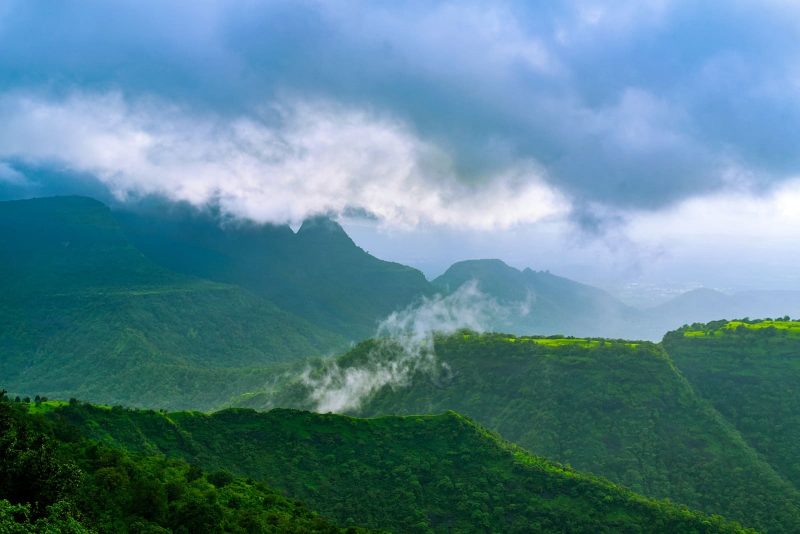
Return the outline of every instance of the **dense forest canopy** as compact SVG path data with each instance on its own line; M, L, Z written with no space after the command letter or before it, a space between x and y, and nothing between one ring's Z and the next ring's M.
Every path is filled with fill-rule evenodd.
M663 344L694 388L734 425L751 446L772 464L784 478L792 482L796 488L800 488L800 398L800 321L790 321L788 317L774 320L719 321L688 326L665 336Z
M672 503L647 499L606 481L532 455L452 412L434 416L392 417L369 419L286 410L261 413L250 410L228 410L209 415L193 412L170 413L98 407L77 403L49 403L39 404L40 417L26 414L26 405L4 405L18 420L30 421L67 432L84 447L98 447L144 463L159 477L159 467L176 465L169 472L191 497L194 489L216 493L221 511L216 511L218 520L245 521L245 513L228 519L224 504L240 506L262 521L277 513L286 524L330 525L286 498L262 498L263 481L342 525L359 525L398 532L441 532L485 530L509 532L699 532L744 532L743 528L718 516L704 515ZM181 503L170 504L168 491L163 519L168 522ZM264 511L246 507L259 502L271 504ZM247 492L256 492L254 500Z
M517 337L504 334L480 334L465 332L435 338L436 365L414 366L413 375L375 390L349 412L363 416L434 413L450 409L463 413L534 453L601 475L651 497L670 499L710 513L718 513L773 532L791 532L800 528L800 493L786 480L783 466L769 463L747 438L689 384L668 353L658 344L620 340L553 337ZM296 406L314 410L322 388L341 393L335 381L368 380L369 373L383 373L382 361L405 362L403 348L377 340L363 343L337 360L334 368L324 365L315 372L332 380L299 379L268 395L243 396L241 406Z

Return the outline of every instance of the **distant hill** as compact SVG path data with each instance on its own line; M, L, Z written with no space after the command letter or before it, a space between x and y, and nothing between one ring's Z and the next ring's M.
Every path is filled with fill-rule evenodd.
M431 413L452 409L465 414L530 451L605 477L649 496L670 499L709 513L719 513L768 532L795 532L800 530L800 494L754 451L718 412L696 394L660 346L650 343L578 338L542 338L466 333L436 339L435 352L442 372L432 374L430 365L405 380L392 382L366 398L354 414L362 416ZM337 361L339 375L369 383L371 372L381 372L393 367L376 365L375 360L394 358L387 346L375 341L363 343ZM312 382L298 381L276 396L252 396L241 402L248 406L295 406L314 409L313 386L325 388L326 380Z
M475 280L481 290L505 306L504 314L495 318L490 330L514 333L518 335L552 335L597 336L609 338L660 340L666 332L694 322L707 322L723 318L800 316L800 291L780 290L746 291L729 294L705 288L689 291L655 307L640 309L628 306L603 290L543 271L534 271L529 268L520 271L496 259L463 261L453 264L446 272L432 282L435 287L446 293L454 291L463 284Z
M631 321L637 314L636 310L625 305L603 290L545 272L527 269L519 271L496 259L462 261L455 264L432 282L436 287L446 292L452 292L465 283L475 280L481 290L506 307L506 315L496 318L491 330L527 335L538 334L557 334L583 336L628 337L637 338L637 330Z
M257 225L241 221L224 221L213 214L173 205L170 209L136 212L120 212L115 214L133 243L152 260L172 270L221 282L235 284L268 298L281 308L304 318L318 326L355 341L374 335L379 321L397 309L402 308L435 291L420 271L410 267L377 259L358 247L335 221L322 217L305 221L296 234L287 226Z
M79 215L69 224L70 240L49 229L39 232L31 217L25 230L35 237L29 244L16 242L11 262L27 261L27 266L15 270L16 283L3 286L6 292L18 285L25 290L68 284L103 285L105 276L114 276L113 284L152 284L157 276L167 285L175 280L200 279L237 286L324 331L343 341L358 341L373 336L380 321L393 312L438 293L450 294L466 283L475 281L482 292L502 304L501 312L491 319L490 329L523 335L552 334L658 340L668 331L689 323L739 317L800 316L800 291L751 291L729 295L708 289L694 290L654 308L639 310L626 305L603 290L543 271L515 269L498 260L469 260L456 263L431 283L416 269L375 258L357 246L337 223L323 216L305 221L295 234L289 226L263 225L226 219L217 213L164 202L140 206L137 211L114 211L103 220ZM47 209L59 211L58 199L38 199L29 203L5 203L8 213ZM82 248L78 223L91 230L92 250ZM70 257L54 268L52 250ZM83 203L95 202L84 197Z
M356 524L398 532L665 532L739 532L741 528L718 517L703 516L677 505L646 499L594 476L583 474L526 453L451 411L442 415L364 419L280 409L261 414L250 410L228 410L209 415L184 412L170 414L72 405L51 412L51 416L108 445L148 454L164 453L213 471L222 469L241 476L265 481L341 524Z
M800 317L800 291L746 291L729 294L710 289L701 288L684 293L665 303L643 311L643 316L665 333L686 324L724 319L732 319L746 317L781 317L785 316Z
M665 335L663 344L684 374L702 396L706 398L730 421L734 424L743 437L787 479L800 489L800 377L800 321L717 321L707 324L695 324Z
M100 402L150 406L208 408L217 406L244 389L265 384L272 375L269 365L332 352L344 346L344 339L279 308L266 299L236 287L171 272L150 261L130 243L105 205L79 196L0 202L0 374L3 386L15 392L60 397L78 396Z

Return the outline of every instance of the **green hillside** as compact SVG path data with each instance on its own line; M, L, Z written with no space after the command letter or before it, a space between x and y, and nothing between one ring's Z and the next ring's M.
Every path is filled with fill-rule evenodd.
M357 341L374 335L378 321L392 312L434 292L433 288L419 271L410 267L377 259L357 246L337 223L324 217L305 221L296 234L287 226L256 225L241 221L225 223L212 214L174 207L169 210L138 213L120 212L116 216L133 242L154 261L176 271L217 281L235 284L268 298L282 308L349 339Z
M138 406L211 408L227 401L232 395L267 382L272 373L269 365L327 353L343 345L343 339L282 310L266 300L239 288L172 273L152 263L131 245L105 206L88 198L62 197L0 203L0 369L4 387L20 394L40 394L65 398L77 396L99 402L132 404Z
M58 420L30 414L27 405L11 402L0 393L0 533L81 533L98 532L164 533L234 532L265 533L345 532L299 503L288 499L263 483L235 477L224 471L205 472L181 460L157 455L135 454L84 439L75 428ZM346 531L354 534L361 529Z
M437 413L451 408L470 417L531 452L600 475L649 496L670 499L710 513L718 513L771 532L797 532L800 528L799 494L774 471L709 404L699 398L658 344L575 338L520 338L507 335L465 333L436 339L435 350L439 362L447 366L435 376L422 371L405 383L387 385L366 401L356 413L366 415ZM251 396L242 403L253 407L275 405L314 408L309 387L298 381L274 397ZM366 342L338 360L341 369L370 369L375 358L391 358L384 349L376 350L376 342Z
M529 335L537 334L541 335L562 334L579 336L640 337L641 330L635 320L639 312L625 305L602 290L542 271L534 271L528 268L520 271L496 259L462 261L454 264L443 274L432 282L438 288L446 292L454 291L464 284L473 280L477 282L479 289L507 307L507 314L494 319L491 330Z
M719 321L707 324L696 324L665 335L663 344L687 378L701 395L710 401L739 431L752 447L760 453L787 479L800 489L800 377L800 321L769 320L765 321Z
M213 471L220 470L265 481L340 523L390 529L397 532L699 532L736 532L740 528L717 517L702 516L676 505L649 500L607 482L546 461L505 442L451 411L443 415L365 419L281 409L263 413L246 410L228 410L211 415L190 412L162 413L72 405L52 410L49 417L66 422L108 445L145 453L163 452Z

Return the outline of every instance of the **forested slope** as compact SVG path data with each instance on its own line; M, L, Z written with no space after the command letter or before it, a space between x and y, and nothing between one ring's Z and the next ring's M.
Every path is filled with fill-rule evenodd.
M350 340L358 341L374 335L378 322L390 313L435 292L420 271L407 266L375 258L356 245L336 222L323 217L306 220L295 234L288 226L257 225L243 221L224 221L210 213L203 213L173 205L170 210L155 210L151 212L120 212L115 214L132 241L153 260L176 271L217 281L235 284L268 298L280 307Z
M624 304L603 290L543 271L535 271L529 268L518 270L497 259L459 261L454 264L444 273L432 282L439 289L445 292L455 291L464 284L472 281L476 282L480 290L493 298L505 308L506 313L493 318L490 330L528 335L537 334L550 334L641 338L643 331L638 323L638 311Z
M800 530L797 492L742 439L740 435L713 407L698 396L657 344L593 339L516 337L499 334L464 333L436 339L435 351L441 372L432 373L430 364L406 380L388 384L369 397L353 413L363 416L434 413L449 409L463 413L533 453L609 478L648 496L667 498L710 513L719 513L771 532L794 532ZM355 372L348 375L346 369L375 370L375 360L394 358L385 342L367 341L338 360L339 376L364 377ZM250 406L267 405L315 408L310 382L298 381L273 397L252 397L243 402Z
M261 413L250 410L228 410L209 415L188 412L162 413L72 405L52 411L49 417L69 424L111 446L123 447L144 453L163 452L212 470L223 469L259 480L264 480L337 521L390 529L397 532L477 532L735 532L740 528L719 518L706 517L674 504L649 500L603 480L532 456L452 412L441 415L368 419L285 410Z
M0 393L0 533L86 533L90 532L177 533L245 532L252 533L335 533L344 531L299 503L288 499L263 483L235 477L224 471L206 472L179 459L132 453L85 439L75 428L57 419L46 419L36 413L44 406L11 402ZM354 534L360 530L354 528L347 531Z
M712 403L739 431L753 448L763 455L784 477L800 489L800 321L767 320L763 321L719 321L706 324L695 324L667 334L663 342L666 349L698 392Z
M313 325L240 288L177 274L155 265L129 243L106 207L90 198L64 197L0 203L0 375L6 388L15 392L62 397L78 396L95 401L157 407L189 407L204 409L220 405L233 395L268 380L270 364L328 353L343 345L343 338Z

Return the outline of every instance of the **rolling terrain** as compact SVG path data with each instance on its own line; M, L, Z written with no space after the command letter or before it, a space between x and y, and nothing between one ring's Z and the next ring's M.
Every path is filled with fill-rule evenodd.
M279 409L264 414L249 410L228 410L209 415L192 412L164 413L94 407L76 404L48 409L48 417L110 447L126 448L133 454L166 454L214 472L219 470L265 482L338 523L405 532L501 531L506 532L738 532L741 528L718 517L702 515L675 504L647 499L599 478L533 456L453 412L438 415L365 419Z
M4 387L16 393L64 399L78 397L105 404L208 410L229 404L258 408L287 407L320 410L319 388L332 388L328 395L362 395L343 405L352 416L384 417L366 420L285 410L260 413L238 409L206 415L195 412L154 412L41 402L56 432L101 441L123 456L106 466L77 449L75 463L89 475L95 492L103 483L92 469L115 469L139 480L141 470L158 470L150 485L168 487L198 465L207 471L185 494L283 503L269 514L284 529L386 528L403 531L443 531L482 527L522 532L528 524L546 531L633 531L652 523L665 532L673 528L736 529L733 525L650 499L668 499L708 514L718 514L768 532L800 531L799 410L792 393L799 387L796 359L800 329L791 320L699 323L668 334L662 344L586 337L598 332L635 333L654 326L647 314L625 306L604 291L544 272L514 269L497 260L461 261L430 283L416 270L376 259L357 247L337 224L324 218L306 221L295 234L287 227L227 225L209 215L180 213L158 218L116 213L88 197L62 197L0 203L0 372ZM307 360L341 351L351 339L371 336L382 316L440 293L449 296L471 282L492 302L488 327L519 332L566 331L583 337L526 337L468 332L434 336L432 346L402 347L403 338L369 339L335 360ZM1 514L30 522L59 520L35 502L30 509L6 506ZM261 479L334 522L262 493L275 490L247 482ZM712 302L711 308L730 305L729 297L695 292L682 300ZM139 516L161 526L177 521L180 505L168 505L158 518ZM129 499L107 495L107 508L129 515ZM234 521L224 505L203 520L208 525ZM358 382L387 371L393 376L360 391ZM228 484L218 487L211 481L215 472L234 473ZM665 321L689 312L678 300ZM449 410L460 412L489 428L490 432ZM267 516L253 510L260 525Z
M654 343L581 338L540 338L466 332L436 339L435 352L440 371L426 365L408 378L384 385L350 412L360 416L436 413L456 409L533 453L603 476L648 496L669 499L709 513L718 513L770 532L793 532L800 529L800 496L775 467L769 464L713 406L697 395L663 349ZM240 401L244 406L295 406L308 409L317 409L318 387L329 387L335 394L339 377L368 381L371 372L381 372L390 366L376 367L376 359L392 359L401 348L370 340L338 359L334 382L298 380L275 395L249 396Z
M263 483L234 476L224 471L206 472L179 459L133 453L86 439L76 428L56 419L45 419L41 414L49 405L12 402L0 391L0 532L20 534L47 533L89 534L94 532L183 533L218 532L283 533L358 533L364 530L352 527L345 530Z
M151 262L128 241L107 207L93 200L77 196L0 203L0 290L3 304L0 308L0 372L4 387L15 392L65 398L76 396L100 402L150 406L208 408L222 404L245 387L264 384L272 374L270 365L328 353L344 346L343 338L279 308L264 298L237 287L174 273Z

